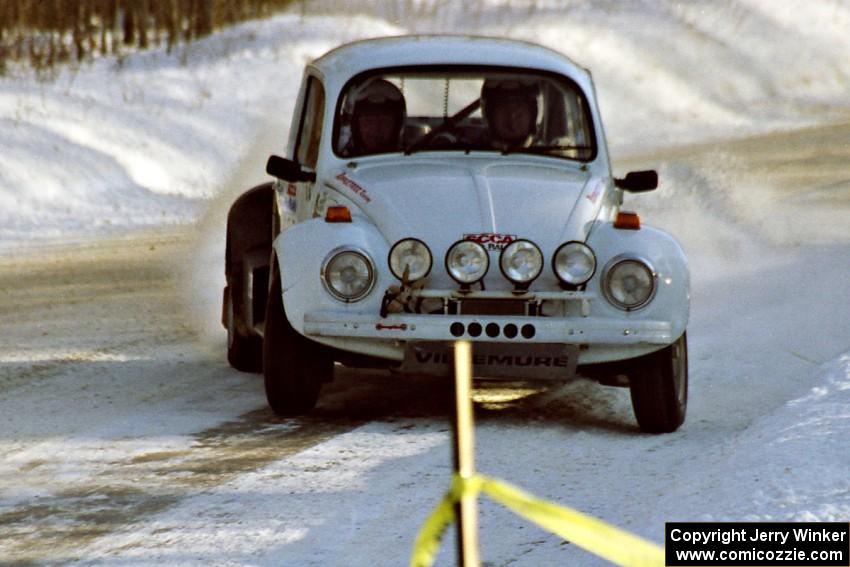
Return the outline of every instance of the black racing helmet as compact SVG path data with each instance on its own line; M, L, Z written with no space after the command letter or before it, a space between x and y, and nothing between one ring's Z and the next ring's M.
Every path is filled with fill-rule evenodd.
M406 107L404 97L400 89L390 82L384 79L373 79L358 88L354 94L351 115L351 121L352 135L355 146L363 151L368 148L367 153L378 151L393 151L397 148L406 113ZM361 130L359 117L368 116L376 118L384 125L388 133L387 140L381 140L367 139L366 133Z
M539 118L539 109L540 87L539 82L533 79L513 78L485 79L481 93L481 101L482 113L488 125L491 135L496 142L514 145L523 144L536 132ZM521 124L515 123L515 112L517 107L524 109L528 118Z

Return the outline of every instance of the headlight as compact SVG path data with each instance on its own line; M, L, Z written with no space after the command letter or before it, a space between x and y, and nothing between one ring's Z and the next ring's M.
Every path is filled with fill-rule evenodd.
M420 240L412 238L408 238L398 241L391 249L389 255L389 267L394 276L403 282L407 271L406 280L411 283L428 276L432 266L432 255L426 244Z
M363 298L368 294L375 282L375 274L372 261L362 252L348 248L340 248L331 252L324 262L322 270L322 280L327 290L339 300L347 302L352 302Z
M543 267L543 256L537 245L527 240L516 240L504 248L500 257L500 267L504 276L516 285L528 285L539 276Z
M485 248L480 244L470 240L461 240L452 245L446 255L446 268L450 276L459 283L465 285L473 284L483 279L489 268L489 256Z
M553 257L552 266L556 275L563 283L576 286L584 284L594 275L596 268L596 259L594 253L589 247L582 243L573 241L566 243L559 247Z
M648 303L652 298L656 289L656 275L653 269L644 261L634 258L621 258L613 259L606 269L604 279L603 290L608 300L617 307L626 310L638 309Z

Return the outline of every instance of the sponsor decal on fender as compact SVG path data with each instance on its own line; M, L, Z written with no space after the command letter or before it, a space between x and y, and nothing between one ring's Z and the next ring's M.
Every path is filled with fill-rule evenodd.
M518 238L515 235L492 233L483 233L479 234L463 234L463 240L471 240L480 244L490 251L501 250Z
M297 212L297 188L295 184L291 183L287 185L286 193L283 199L283 207L286 212L293 213Z
M586 196L586 197L591 203L596 204L597 201L602 191L602 184L597 184L593 191Z
M367 203L371 203L371 198L366 190L343 172L336 176L336 179Z

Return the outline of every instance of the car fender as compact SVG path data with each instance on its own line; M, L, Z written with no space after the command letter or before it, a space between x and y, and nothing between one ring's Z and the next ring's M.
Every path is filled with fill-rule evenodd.
M611 222L598 222L591 233L586 243L593 249L597 259L597 272L588 284L588 291L595 293L598 298L594 306L594 313L636 320L662 320L670 322L673 337L678 338L685 330L689 319L690 299L690 278L687 260L679 243L669 234L659 229L644 225L638 230L616 229ZM611 304L605 297L602 285L606 270L617 258L623 256L639 258L649 263L656 273L656 291L654 297L646 306L630 311L625 311Z
M244 192L233 204L228 212L226 232L225 273L228 288L227 292L232 297L234 322L239 333L244 336L255 334L255 328L264 316L266 295L265 291L268 286L268 264L271 248L273 197L274 193L273 184L269 182L257 186ZM223 308L223 324L227 327L226 314L226 299Z
M353 312L371 311L379 314L383 291L395 281L387 269L388 242L372 223L360 216L355 216L353 222L330 223L321 218L315 218L295 225L278 235L273 245L277 259L277 267L280 271L284 309L292 327L303 335L304 315L307 310L329 309L334 310L349 309ZM321 273L325 262L331 252L342 247L356 249L367 256L373 263L375 274L375 282L370 291L363 299L349 303L342 302L330 294L323 284Z

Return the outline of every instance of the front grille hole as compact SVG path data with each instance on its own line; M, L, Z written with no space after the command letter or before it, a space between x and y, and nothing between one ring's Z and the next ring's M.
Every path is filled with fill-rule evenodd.
M512 324L507 324L504 328L503 333L505 337L511 339L515 338L518 334L518 329L516 325Z
M536 330L534 326L530 324L527 324L522 326L521 332L522 336L527 339L530 339L534 337L536 333Z
M500 333L500 329L498 324L494 323L489 323L486 327L485 331L488 337L493 338L498 337Z
M482 327L478 322L474 322L469 324L467 330L470 336L477 337L481 335L482 331Z
M450 327L450 333L455 337L459 337L463 335L465 329L463 324L459 322L453 322Z

